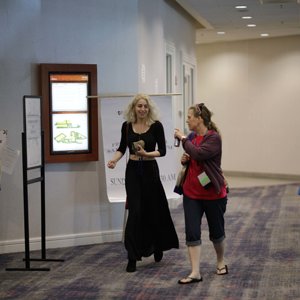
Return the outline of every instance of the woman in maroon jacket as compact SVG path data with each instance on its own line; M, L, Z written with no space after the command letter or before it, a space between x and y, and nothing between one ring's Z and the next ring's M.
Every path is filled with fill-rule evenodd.
M222 145L222 141L217 127L211 120L212 114L205 105L202 103L189 108L187 119L188 128L193 132L187 137L178 129L175 130L175 137L182 141L182 145L185 151L181 159L181 164L188 164L187 174L183 186L183 203L185 219L186 244L188 249L192 272L186 277L178 281L179 284L188 284L202 281L200 269L201 239L201 221L204 213L207 219L209 230L209 237L213 244L216 252L217 260L216 275L223 275L228 274L228 268L224 261L224 241L225 237L224 214L226 210L227 200L226 186L221 167Z

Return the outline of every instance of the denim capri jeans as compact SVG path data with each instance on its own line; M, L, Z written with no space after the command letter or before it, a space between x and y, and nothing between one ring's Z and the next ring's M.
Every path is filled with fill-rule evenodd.
M201 245L202 241L201 238L201 227L203 214L205 213L208 225L209 231L209 238L212 242L216 244L222 242L225 238L224 214L226 210L227 202L227 197L215 200L211 200L191 199L184 195L183 198L183 205L184 209L185 223L186 245L189 246L194 246Z

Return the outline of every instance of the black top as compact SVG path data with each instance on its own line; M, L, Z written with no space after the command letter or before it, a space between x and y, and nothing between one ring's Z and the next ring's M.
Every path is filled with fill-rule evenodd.
M145 133L138 134L134 132L132 127L132 123L127 123L126 121L122 124L121 135L121 139L119 147L117 150L124 154L126 152L126 148L128 145L130 154L135 154L133 147L133 143L142 139L145 143L145 148L144 146L145 151L150 152L157 150L160 154L160 156L166 156L166 144L163 126L159 121L155 121ZM155 148L157 143L157 149Z

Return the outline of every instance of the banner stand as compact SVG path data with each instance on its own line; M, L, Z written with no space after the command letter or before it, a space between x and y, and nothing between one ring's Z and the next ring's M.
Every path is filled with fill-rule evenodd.
M46 225L45 202L45 179L44 156L44 135L39 126L40 124L40 115L35 115L37 123L38 124L34 124L31 117L31 124L33 124L31 130L31 134L35 129L35 135L36 134L35 138L39 140L38 147L37 147L40 153L33 153L34 155L38 154L37 164L31 163L32 167L28 167L28 141L26 131L26 124L25 127L25 132L22 133L22 154L23 176L23 191L24 213L24 232L25 254L25 258L22 260L25 261L25 268L6 268L6 271L49 271L51 268L32 268L30 264L31 261L50 261L63 262L63 259L50 259L46 258ZM30 241L29 226L28 191L28 185L36 183L41 182L41 258L30 258ZM40 171L40 177L28 179L28 170L39 169ZM39 97L24 96L24 110L26 113L26 105L26 101L29 97L29 100L37 100L38 110L40 110L40 97ZM30 139L34 139L32 135ZM24 113L26 119L26 114ZM33 128L35 126L38 128Z

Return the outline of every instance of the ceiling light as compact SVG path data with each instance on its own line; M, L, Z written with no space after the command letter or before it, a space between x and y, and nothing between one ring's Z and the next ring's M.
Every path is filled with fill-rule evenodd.
M220 31L216 33L219 35L224 35L226 33L224 31Z
M252 19L252 17L250 16L243 16L242 19Z
M247 9L247 6L245 5L239 5L234 7L237 9Z
M268 37L270 35L267 33L261 33L260 36L263 37Z
M256 27L256 24L247 24L247 27Z

